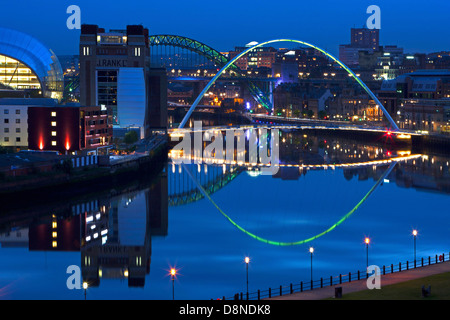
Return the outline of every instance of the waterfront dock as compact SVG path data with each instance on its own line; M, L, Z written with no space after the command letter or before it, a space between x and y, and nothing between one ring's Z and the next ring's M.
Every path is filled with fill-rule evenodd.
M139 143L133 153L120 155L107 154L103 155L59 155L55 153L43 152L24 152L13 154L0 155L0 195L8 195L27 192L34 192L38 189L68 187L79 185L86 185L86 182L95 182L101 184L124 175L129 175L141 171L151 171L155 163L165 161L167 157L168 140L167 135L155 135Z

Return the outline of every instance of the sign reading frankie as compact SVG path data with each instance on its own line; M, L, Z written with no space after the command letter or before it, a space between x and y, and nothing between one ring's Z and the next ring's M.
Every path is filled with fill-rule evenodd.
M127 67L127 60L125 59L106 59L100 58L98 59L97 60L97 67L114 67L116 68Z

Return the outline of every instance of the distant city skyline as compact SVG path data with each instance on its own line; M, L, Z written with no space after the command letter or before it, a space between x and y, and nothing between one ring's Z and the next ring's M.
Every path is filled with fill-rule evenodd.
M52 49L58 55L67 55L78 54L80 30L69 30L66 26L66 21L69 16L66 12L67 7L74 4L81 8L81 23L96 24L106 29L123 29L130 24L141 24L149 29L150 34L176 34L192 38L207 44L220 51L228 51L253 41L261 42L266 40L280 38L292 38L312 43L331 52L337 56L340 44L350 43L350 29L364 27L369 14L365 12L369 5L379 5L381 13L380 45L396 45L404 48L405 53L421 52L426 53L450 50L450 33L447 26L447 14L450 5L447 1L431 0L424 4L418 1L360 1L352 0L339 2L328 0L323 1L319 4L297 1L284 1L279 3L263 0L256 2L244 0L231 4L195 0L190 2L177 0L169 2L155 1L134 1L131 5L125 2L113 1L61 1L52 0L43 2L20 1L4 3L0 15L1 26L25 32L37 38ZM10 12L20 12L20 18L15 14Z

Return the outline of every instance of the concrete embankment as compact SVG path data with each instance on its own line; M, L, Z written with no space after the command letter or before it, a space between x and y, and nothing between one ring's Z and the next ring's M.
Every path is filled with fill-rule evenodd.
M73 164L67 171L56 169L46 172L31 174L25 176L4 178L0 182L0 198L5 199L13 195L16 198L21 196L34 197L42 196L46 194L57 194L68 193L73 194L83 192L91 188L100 189L104 186L107 187L121 182L122 180L131 178L137 175L144 175L155 170L159 164L167 160L168 148L167 139L165 138L154 144L144 153L121 157L120 160L116 159L112 159L108 156L98 156L97 164L83 167L73 167Z

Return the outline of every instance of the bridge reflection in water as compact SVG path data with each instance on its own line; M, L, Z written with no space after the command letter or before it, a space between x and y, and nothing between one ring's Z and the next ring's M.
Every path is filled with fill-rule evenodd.
M168 237L170 206L182 211L190 204L210 202L216 205L217 216L224 215L223 223L232 226L238 234L244 232L249 241L258 240L269 240L278 245L285 243L297 244L323 232L334 230L334 225L354 212L341 210L326 221L328 228L303 239L298 238L299 230L289 234L295 236L294 241L262 236L249 228L252 223L266 223L257 211L263 204L255 206L256 214L246 207L247 216L232 211L237 205L227 205L241 189L237 184L249 181L258 188L254 193L266 194L275 191L264 189L267 183L287 182L306 178L312 173L326 170L342 174L347 181L356 176L360 180L374 180L373 187L363 191L362 197L368 197L375 187L387 182L393 183L403 188L412 188L450 194L449 157L414 154L403 146L387 145L383 141L357 142L350 138L328 136L308 131L281 131L280 136L280 156L279 171L273 176L260 177L260 167L247 161L239 164L216 161L209 158L190 164L175 164L175 157L193 160L200 160L187 154L173 154L155 181L146 179L88 197L84 200L74 199L63 199L27 210L18 209L9 215L0 217L0 234L1 252L16 246L26 247L31 251L80 252L79 261L84 281L88 282L90 287L101 286L102 281L109 279L125 279L130 287L144 287L149 276L152 262L152 239ZM223 198L214 196L221 190L226 191L228 202L223 203ZM389 166L397 162L390 175L385 175ZM350 205L353 209L361 204L358 199ZM282 223L270 224L271 229L278 229ZM199 219L190 211L189 219ZM273 212L274 219L279 218L279 213ZM316 218L315 212L308 218Z
M249 131L257 131L261 133L260 128L245 128L245 150L235 151L230 158L225 151L222 157L218 157L214 154L204 154L200 158L198 150L194 150L195 138L191 139L192 147L189 151L181 150L172 150L169 154L171 171L169 173L169 205L174 206L190 203L204 198L204 193L197 185L201 185L206 193L211 194L224 187L244 171L253 177L261 174L261 169L272 165L278 169L273 176L274 178L289 179L297 179L311 170L334 170L338 168L356 168L386 166L393 162L402 162L422 157L420 154L411 154L410 146L402 144L386 145L382 140L372 143L356 144L351 139L333 137L333 133L325 133L319 134L306 130L277 130L279 145L273 146L274 141L269 141L268 154L276 147L280 149L278 162L269 164L261 162L259 157L255 157L258 161L250 160L250 152ZM228 129L202 129L205 136L209 133L223 131L226 137ZM261 148L259 143L267 137L259 136L257 150ZM210 142L202 142L202 147L205 151ZM267 134L270 138L270 132L274 128L268 128ZM190 131L192 136L198 133L196 130ZM242 154L238 158L238 152ZM187 167L179 164L187 164Z
M356 148L348 141L331 137L324 138L313 135L309 136L303 131L287 131L279 133L281 137L280 150L280 163L272 164L280 169L272 178L291 179L296 179L310 170L324 170L342 168L346 169L351 168L355 169L369 167L373 170L381 166L380 174L375 183L360 200L356 202L350 211L341 213L334 222L322 231L294 241L278 241L260 236L248 230L228 214L212 199L211 195L228 184L240 174L246 172L252 176L259 176L261 168L268 164L249 162L249 143L245 151L247 161L238 161L226 157L216 158L211 154L199 157L197 151L186 154L183 149L170 152L172 171L169 175L169 204L174 205L187 204L205 198L209 200L216 209L220 213L236 228L252 238L268 244L284 246L305 244L333 230L353 214L388 176L397 163L420 158L421 154L413 154L408 150L388 150L382 145L360 145ZM239 220L243 217L235 217Z

